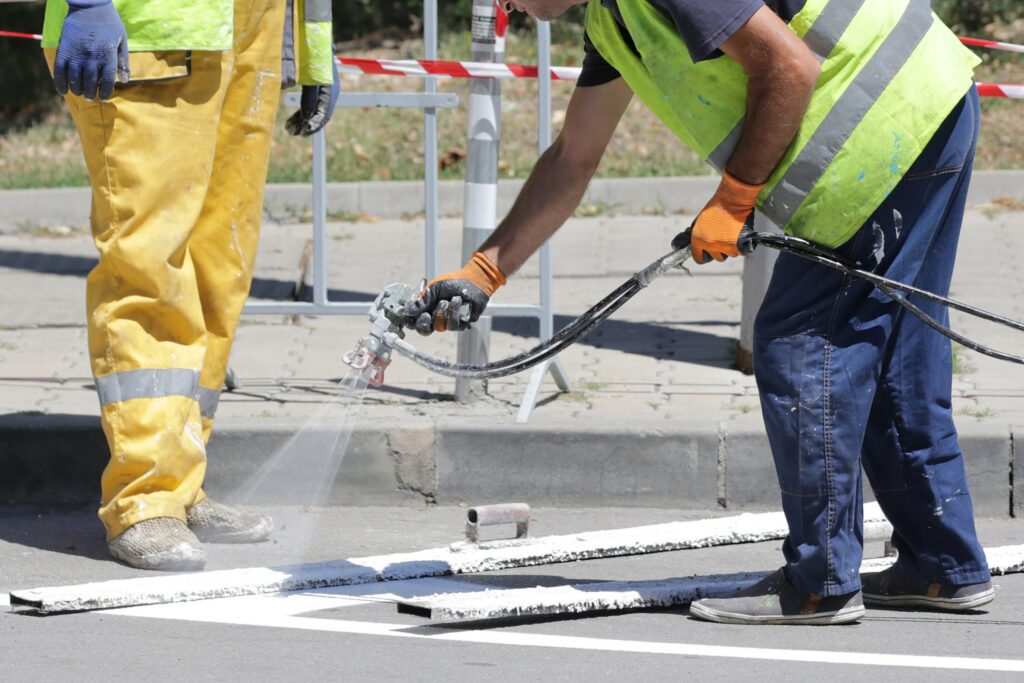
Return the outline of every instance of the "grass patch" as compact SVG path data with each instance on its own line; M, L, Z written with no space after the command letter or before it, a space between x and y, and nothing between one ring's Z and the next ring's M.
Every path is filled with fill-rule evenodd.
M67 226L65 225L54 225L42 224L30 219L16 222L16 234L20 236L29 236L43 238L53 238L60 239L76 237L88 233L88 228Z
M976 369L973 364L966 360L964 353L966 349L963 345L954 342L952 349L952 370L954 375L965 375L973 373Z
M995 415L994 411L988 408L965 408L960 409L957 414L962 416L971 417L979 420L984 418L991 417Z
M1007 213L1024 211L1024 200L1017 197L997 197L986 203L978 205L975 208L979 210L990 220Z

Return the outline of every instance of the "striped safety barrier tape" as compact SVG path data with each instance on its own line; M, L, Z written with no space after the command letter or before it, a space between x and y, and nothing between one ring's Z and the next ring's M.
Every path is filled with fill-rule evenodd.
M356 74L388 75L425 77L430 76L454 78L527 79L537 78L539 69L535 66L498 63L460 61L396 60L338 57L339 71L343 73ZM551 67L551 78L557 80L576 80L582 70L578 67Z
M42 40L43 36L39 34L21 33L23 32L4 31L0 30L0 37L5 37L38 40Z
M1024 53L1024 45L1021 45L998 41L983 39L960 37L961 42L969 46L985 48L1020 53Z
M979 83L978 86L980 96L989 97L1015 99L1024 99L1024 85L999 84Z
M371 59L338 56L337 59L340 73L356 75L383 75L417 77L436 77L470 79L484 78L495 79L535 79L539 75L537 66L465 61ZM978 85L981 96L988 97L1024 100L1024 85L982 83ZM963 44L979 47L1024 53L1024 46L1003 42L962 37ZM580 67L551 67L552 80L569 81L577 80L581 72ZM6 37L41 40L42 35L8 31L0 31L0 37Z

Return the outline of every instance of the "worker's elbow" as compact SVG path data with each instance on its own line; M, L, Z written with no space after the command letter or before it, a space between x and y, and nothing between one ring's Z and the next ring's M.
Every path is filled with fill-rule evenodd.
M803 90L809 93L813 91L821 75L821 65L819 61L809 53L801 56L794 59L789 67L790 71L798 86Z
M549 151L555 164L565 173L565 177L581 178L589 181L596 171L603 156L603 150L597 150L585 144L579 144L574 139L563 134L556 139Z

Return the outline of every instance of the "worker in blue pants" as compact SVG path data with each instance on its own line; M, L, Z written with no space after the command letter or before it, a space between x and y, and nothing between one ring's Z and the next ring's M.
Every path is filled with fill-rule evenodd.
M972 75L978 61L922 0L588 0L583 69L557 140L538 162L508 216L462 268L434 279L407 309L407 324L422 333L463 329L479 317L496 291L575 210L631 97L637 96L686 144L722 174L719 186L692 226L687 241L697 264L746 254L755 211L775 226L886 277L945 295L949 289L978 128L978 97ZM981 607L995 597L973 522L973 512L951 410L951 351L949 341L910 316L870 284L784 254L778 262L755 327L755 371L789 527L784 565L763 580L730 596L694 602L690 614L704 620L744 624L840 624L859 620L868 606L911 606L954 611ZM863 576L861 460L880 503L894 526L899 558L892 569ZM545 20L559 16L581 0L503 0L501 5ZM923 304L936 319L947 320L944 308Z
M786 579L807 593L846 594L858 590L862 545L861 461L880 505L896 530L893 537L904 582L927 576L928 589L938 594L946 584L981 584L984 596L992 595L984 553L976 540L972 505L950 403L952 370L952 343L867 282L789 254L781 254L755 323L754 366L790 533L784 545ZM980 115L977 92L974 88L949 117L898 186L838 254L862 269L942 295L948 295L970 178ZM936 320L948 325L948 310L939 303L914 301Z

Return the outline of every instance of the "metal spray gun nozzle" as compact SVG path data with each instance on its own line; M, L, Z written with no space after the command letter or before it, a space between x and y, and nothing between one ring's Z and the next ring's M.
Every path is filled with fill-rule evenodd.
M360 340L356 348L343 355L344 363L358 372L358 376L353 375L345 381L346 385L352 387L360 380L365 381L369 386L380 387L384 382L384 372L391 361L392 348L386 340L404 337L403 326L405 305L417 294L412 288L402 283L397 283L388 286L377 298L370 311L371 326L368 334Z

